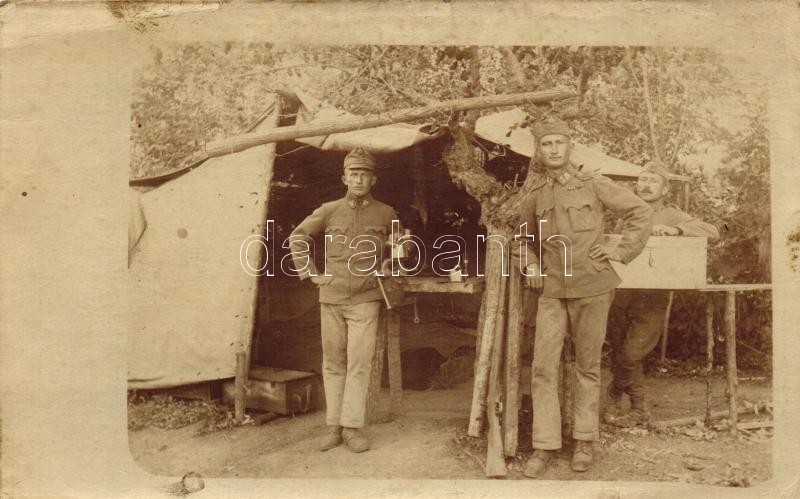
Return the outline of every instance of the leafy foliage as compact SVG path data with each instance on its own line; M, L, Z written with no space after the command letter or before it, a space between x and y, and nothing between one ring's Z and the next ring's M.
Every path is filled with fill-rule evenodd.
M769 154L763 95L744 89L737 74L718 52L694 48L614 47L529 47L379 46L279 46L267 44L170 44L153 48L153 61L137 78L133 100L131 177L149 176L173 169L207 142L236 134L265 110L271 91L303 92L357 114L374 113L467 96L538 90L560 87L573 90L579 97L545 106L525 108L535 118L554 113L570 121L580 142L603 149L609 155L638 164L660 157L673 172L690 177L693 191L688 212L719 226L723 239L709 247L709 278L714 282L767 282L770 278ZM670 356L702 355L705 347L703 306L689 294L678 294L673 307ZM771 313L768 295L752 293L740 298L740 338L758 352L770 354ZM764 365L763 356L746 349L743 364ZM440 215L456 226L464 224L464 214L453 211ZM279 180L292 188L306 185L302 174ZM435 116L440 123L462 122L474 116ZM684 200L674 188L673 201L683 204Z
M161 394L155 395L141 395L131 392L128 397L128 430L137 431L149 426L165 429L176 429L200 422L203 422L196 431L199 436L221 430L231 430L234 426L234 420L232 412L225 407L215 403L197 400L184 400Z

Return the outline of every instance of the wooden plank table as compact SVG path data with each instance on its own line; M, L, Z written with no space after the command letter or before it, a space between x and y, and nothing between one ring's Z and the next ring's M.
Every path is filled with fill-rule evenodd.
M664 289L657 289L664 292L683 291L697 291L702 293L725 293L725 303L723 312L726 348L725 352L726 360L726 380L728 395L729 430L732 436L736 436L737 432L738 408L737 391L738 385L738 373L736 355L736 295L741 292L760 291L771 291L772 287L770 283L760 284L711 284L696 288ZM572 371L574 360L574 352L569 341L565 345L562 356L561 386L562 408L562 420L565 434L570 434L572 429L571 418L572 411L571 407L574 391L572 385ZM713 365L713 326L714 304L713 296L709 294L707 298L706 320L707 340L707 376L711 375L711 369ZM654 289L638 287L626 288L645 291ZM711 385L707 382L707 396L708 398Z
M389 418L399 412L402 402L402 386L400 344L401 324L400 309L405 308L410 305L416 306L416 294L474 294L482 292L484 283L483 278L468 278L462 282L452 282L447 277L429 276L410 276L404 278L404 288L407 295L403 302L395 305L387 311L385 331L380 331L375 360L372 370L377 370L371 381L370 399L373 399L369 409L371 419L375 419L377 408L377 396L380 390L380 382L382 369L384 345L387 356L390 398ZM385 342L382 340L385 333Z

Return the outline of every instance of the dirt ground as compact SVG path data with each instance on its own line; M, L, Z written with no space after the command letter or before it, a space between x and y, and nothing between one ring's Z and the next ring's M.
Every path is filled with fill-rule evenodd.
M480 442L464 437L472 384L468 381L449 390L405 391L402 410L393 420L373 425L369 428L373 449L363 454L353 454L343 447L320 453L316 447L325 430L323 412L277 419L262 426L245 426L201 436L195 436L199 423L176 430L164 430L150 427L129 432L130 449L136 462L149 473L177 476L193 471L207 477L288 478L350 478L479 479L484 477L479 461L484 458ZM595 467L583 474L573 473L569 467L570 450L563 450L558 461L542 478L561 480L603 480L678 481L734 486L752 485L771 478L772 438L764 431L735 441L724 433L686 427L664 433L640 429L624 430L603 427ZM703 414L705 406L705 380L693 378L647 378L653 420ZM739 394L742 401L752 402L770 400L772 392L768 381L740 381ZM518 458L509 461L509 479L525 479L520 471L531 447L523 441ZM725 409L724 379L716 376L713 380L713 409ZM383 409L388 405L388 394L383 393Z

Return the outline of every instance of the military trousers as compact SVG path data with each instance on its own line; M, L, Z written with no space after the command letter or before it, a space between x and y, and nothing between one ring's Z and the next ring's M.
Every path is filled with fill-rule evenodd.
M565 337L569 333L575 345L575 366L577 383L575 388L573 408L574 414L573 439L590 441L599 439L599 410L601 358L602 346L605 338L608 313L614 294L614 290L596 296L564 299L539 297L532 367L532 390L533 412L532 439L534 449L556 450L562 447L561 422L561 412L559 398L559 369Z
M657 345L662 333L669 296L669 291L625 291L617 292L611 312L620 324L618 328L612 328L607 337L612 348L612 368L613 380L609 390L615 395L628 394L634 404L644 400L645 391L644 387L643 360Z
M338 305L321 303L321 330L323 354L323 379L326 402L326 424L330 426L338 425L350 428L361 428L365 426L367 398L377 335L381 301L371 301L363 303L350 305Z

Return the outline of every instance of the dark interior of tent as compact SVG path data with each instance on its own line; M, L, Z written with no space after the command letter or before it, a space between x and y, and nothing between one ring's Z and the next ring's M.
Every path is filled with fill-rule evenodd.
M372 192L375 198L394 207L403 226L422 239L427 249L421 275L434 275L430 267L433 240L442 235L462 236L467 244L465 255L470 276L475 274L477 262L482 261L484 245L478 243L477 235L483 233L478 202L453 183L441 158L448 139L436 138L393 153L376 155L378 180ZM430 294L417 295L417 306L401 307L401 349L403 387L411 389L422 389L451 384L471 376L476 327L482 295ZM311 282L280 271L280 265L276 262L274 275L260 277L257 313L253 339L253 364L320 373L322 357L317 289ZM274 221L269 236L276 242L269 256L278 263L290 252L281 245L297 224L323 203L343 197L346 189L341 180L343 160L347 152L325 151L296 142L278 143L269 197L268 220ZM513 182L522 183L529 159L487 143L481 143L487 168L496 178L510 186ZM316 254L316 264L322 264L322 255ZM320 247L321 237L314 247Z

